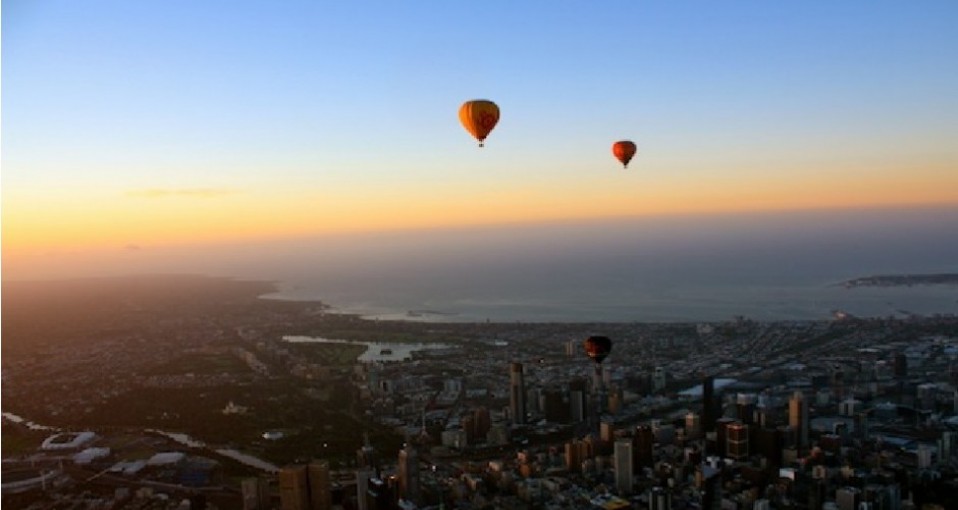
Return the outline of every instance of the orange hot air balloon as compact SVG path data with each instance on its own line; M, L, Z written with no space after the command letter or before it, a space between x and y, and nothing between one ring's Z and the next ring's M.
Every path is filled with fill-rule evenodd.
M498 106L490 100L471 100L464 103L459 110L459 118L464 128L478 140L480 147L484 146L484 140L496 125L500 115Z
M624 168L627 168L627 166L635 154L637 149L634 142L626 140L625 140L615 142L612 146L613 155L622 163Z

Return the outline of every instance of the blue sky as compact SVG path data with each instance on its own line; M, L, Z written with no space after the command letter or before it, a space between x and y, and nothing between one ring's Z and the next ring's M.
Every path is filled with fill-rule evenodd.
M172 197L198 196L197 189L240 194L249 202L222 205L253 215L279 201L307 204L344 200L382 204L381 216L401 216L406 204L433 204L421 217L447 206L435 197L475 204L477 222L488 209L510 211L487 221L563 218L563 204L610 202L595 215L683 212L682 203L735 204L768 195L755 209L780 202L796 207L843 205L840 198L819 196L822 188L836 179L846 188L869 182L853 204L892 204L899 189L905 203L957 203L958 165L958 1L786 2L437 2L16 1L2 3L3 138L2 155L5 237L17 246L21 230L57 230L20 204L29 202L47 210L71 196L116 207L96 213L105 218L152 207L152 220L181 221L159 203L132 205L129 198L167 189ZM503 116L481 151L456 122L458 105L476 97L497 101ZM299 220L304 234L350 216L359 228L381 225L349 209L330 206L314 226ZM640 153L624 175L609 154L611 141L635 139ZM125 231L104 243L147 242ZM518 198L484 199L511 188ZM64 215L79 217L97 212L64 208ZM756 186L749 197L732 191L743 186ZM530 197L530 213L522 212L522 195ZM462 210L451 222L463 221L472 211Z

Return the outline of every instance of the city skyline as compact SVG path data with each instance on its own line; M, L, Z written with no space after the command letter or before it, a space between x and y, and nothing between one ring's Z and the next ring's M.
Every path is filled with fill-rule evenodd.
M740 508L778 508L790 501L820 509L825 502L886 501L890 508L919 508L954 495L958 428L958 318L955 314L800 321L756 321L741 317L710 323L427 323L369 320L325 311L320 304L259 299L268 283L197 276L144 276L83 282L6 282L4 288L4 502L14 508L51 508L55 502L112 501L115 508L137 508L164 498L171 510L184 498L212 508L282 508L457 508L469 504L502 508L660 508L735 504ZM598 328L614 343L599 383L585 345ZM302 330L334 342L296 342L283 333ZM593 409L609 395L596 431ZM409 357L392 357L404 345L413 349Z
M951 63L958 49L958 5L944 1L905 7L897 3L780 5L749 1L731 6L680 6L624 3L603 8L563 4L543 8L492 2L481 7L434 4L315 5L303 1L276 5L139 4L4 2L3 258L18 273L35 261L128 252L144 247L186 246L201 254L206 246L360 232L613 218L793 210L955 206L958 202L956 133L958 74ZM455 116L461 102L481 97L497 101L503 116L481 150ZM612 156L611 143L621 139L635 140L639 151L626 171Z

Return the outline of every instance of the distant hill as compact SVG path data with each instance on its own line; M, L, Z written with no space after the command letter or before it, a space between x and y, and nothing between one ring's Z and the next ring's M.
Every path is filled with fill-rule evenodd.
M939 274L923 274L901 275L877 275L852 279L839 283L846 288L865 287L881 287L904 286L929 285L958 285L958 274L950 273L943 273Z

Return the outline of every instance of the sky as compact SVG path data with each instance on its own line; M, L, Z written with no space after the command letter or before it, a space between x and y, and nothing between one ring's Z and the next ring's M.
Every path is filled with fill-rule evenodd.
M38 276L62 259L177 247L221 246L353 233L619 218L817 210L958 207L958 1L937 1L538 2L104 1L2 0L2 137L0 141L3 277ZM494 100L502 117L482 149L458 123L461 102L479 98ZM622 138L636 141L638 154L626 170L612 157L610 144Z

